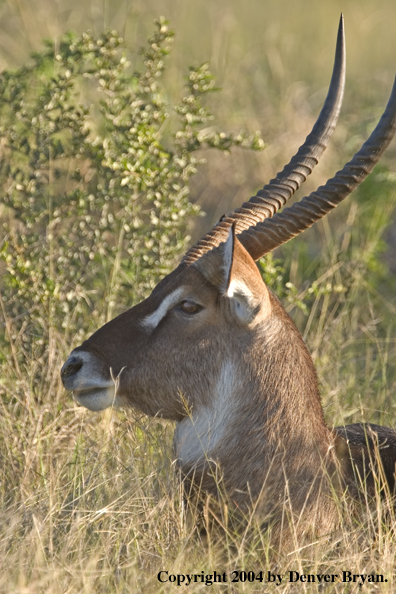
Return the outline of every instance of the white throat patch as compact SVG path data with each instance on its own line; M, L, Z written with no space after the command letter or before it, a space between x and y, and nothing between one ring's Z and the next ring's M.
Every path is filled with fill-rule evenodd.
M236 387L234 366L231 361L226 361L222 366L216 385L212 403L208 406L192 411L192 415L182 420L177 426L175 434L175 446L176 454L182 463L195 463L210 456L223 437L227 428L233 417L235 408L234 395Z

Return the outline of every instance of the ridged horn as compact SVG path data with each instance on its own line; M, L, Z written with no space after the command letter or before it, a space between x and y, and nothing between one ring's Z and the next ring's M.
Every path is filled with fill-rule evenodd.
M253 258L257 260L310 227L317 221L327 214L364 181L389 145L396 132L396 77L391 94L385 110L377 126L362 147L346 165L322 186L308 196L277 214L272 218L259 223L254 229L246 229L238 238Z
M227 238L230 225L235 221L237 234L273 216L290 198L311 173L326 148L335 128L339 115L343 98L345 78L345 40L343 15L341 15L338 31L335 58L332 76L327 96L318 118L306 140L282 171L247 202L216 224L211 231L186 253L183 259L183 263L190 264L207 251L218 245Z

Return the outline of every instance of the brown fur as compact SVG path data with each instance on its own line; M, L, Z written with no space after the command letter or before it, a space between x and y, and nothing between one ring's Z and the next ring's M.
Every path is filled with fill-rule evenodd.
M292 520L293 528L300 537L328 533L336 524L337 512L332 493L348 488L354 496L359 492L356 469L361 479L373 486L373 476L381 465L373 466L374 441L378 438L384 475L393 493L396 452L396 435L392 430L371 425L356 425L331 431L324 421L315 369L310 355L298 330L277 299L264 285L253 260L232 233L232 237L189 267L182 265L159 285L148 299L104 326L72 353L77 359L80 353L90 353L104 378L118 375L116 404L132 406L150 415L157 415L177 421L174 446L178 469L190 484L216 497L223 496L243 515L255 509L266 525L273 525L279 543L283 526ZM143 322L160 310L165 298L174 294L178 287L184 288L181 300L193 301L203 308L197 315L186 315L178 302L161 314L155 327L146 327Z

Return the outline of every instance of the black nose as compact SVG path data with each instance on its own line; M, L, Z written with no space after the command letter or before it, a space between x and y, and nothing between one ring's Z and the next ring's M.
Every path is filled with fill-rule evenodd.
M72 356L66 361L61 370L61 379L65 379L76 374L81 368L83 365L83 361L77 357L76 356Z

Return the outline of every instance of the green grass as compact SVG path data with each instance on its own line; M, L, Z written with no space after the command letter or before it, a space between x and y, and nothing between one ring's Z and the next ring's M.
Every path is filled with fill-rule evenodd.
M3 315L2 326L11 341L10 357L2 365L0 385L0 592L24 594L77 593L81 594L182 591L186 587L160 583L156 576L161 569L173 574L227 572L233 570L314 573L383 573L389 582L378 585L329 584L325 592L394 592L396 557L395 516L379 499L371 509L361 508L356 516L343 512L340 525L329 541L318 543L314 550L298 549L288 556L267 558L268 542L253 519L248 539L231 534L202 543L192 521L186 521L172 462L172 424L138 416L132 411L110 411L97 415L75 406L60 384L59 370L73 344L65 344L60 324L51 329L49 363L40 394L32 383L41 361L32 355L23 368L18 365L18 337L13 337L12 320ZM179 93L180 72L190 63L209 60L223 90L215 99L223 128L260 128L269 148L261 155L249 155L236 149L230 156L216 155L192 182L193 194L212 218L240 204L281 167L304 138L319 109L330 77L339 12L345 13L349 57L345 107L332 147L307 185L309 190L321 183L353 153L382 110L391 86L395 68L396 4L391 0L320 3L311 1L227 2L147 1L81 2L55 3L48 0L10 0L0 6L0 62L4 67L23 63L32 49L39 49L41 37L58 37L66 30L119 28L131 47L143 44L159 13L170 19L177 35L173 52L177 59L169 73L169 95ZM395 204L394 180L386 188L378 173L355 198L347 200L330 218L282 249L283 280L293 282L309 313L288 304L312 352L319 374L326 417L329 426L366 420L394 427L396 370L395 281L382 264L381 241ZM320 592L319 584L261 584L237 583L229 592ZM385 160L393 171L395 151L393 143ZM186 591L207 592L207 585L197 582ZM226 592L224 586L212 585L210 592ZM205 230L211 222L206 219L195 233ZM308 293L315 279L320 289Z

